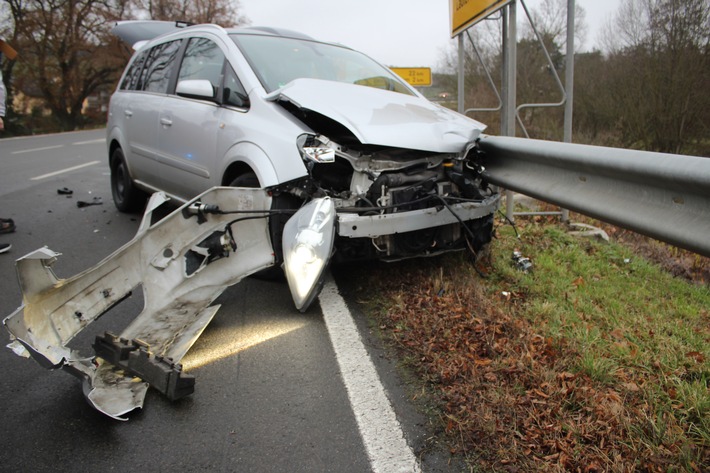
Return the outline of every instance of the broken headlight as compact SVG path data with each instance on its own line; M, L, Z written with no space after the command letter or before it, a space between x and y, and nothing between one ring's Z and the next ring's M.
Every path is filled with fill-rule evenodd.
M325 143L317 137L310 135L301 135L298 140L298 147L302 157L305 161L309 161L317 163L333 163L335 160L335 150L328 146L327 142Z
M331 256L335 231L335 222L336 214L334 204L330 198L321 198L312 201L302 208L284 226L283 237L284 271L286 275L295 305L300 311L304 312L320 291L324 271Z

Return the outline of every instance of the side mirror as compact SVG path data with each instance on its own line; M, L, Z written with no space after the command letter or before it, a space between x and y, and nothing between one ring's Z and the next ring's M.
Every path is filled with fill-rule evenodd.
M283 245L284 269L294 302L298 311L305 312L322 288L324 282L325 270L332 254L335 231L336 211L331 198L320 198L312 201L303 207L286 223L283 233Z
M210 81L206 80L184 80L177 83L176 94L183 97L197 99L214 101L216 96L214 89Z

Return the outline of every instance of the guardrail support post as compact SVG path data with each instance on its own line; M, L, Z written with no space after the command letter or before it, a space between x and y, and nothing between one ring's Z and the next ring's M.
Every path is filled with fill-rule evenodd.
M574 66L575 60L574 56L575 16L575 0L568 0L567 11L567 29L566 50L565 83L566 99L564 117L564 133L563 142L572 143L573 104L574 74ZM563 223L569 223L569 210L561 208L561 219Z
M503 22L504 60L503 67L504 71L503 98L504 123L501 129L501 135L514 137L516 133L516 109L517 91L516 87L517 71L517 2L514 0L504 9ZM506 215L510 222L514 222L514 192L506 190Z

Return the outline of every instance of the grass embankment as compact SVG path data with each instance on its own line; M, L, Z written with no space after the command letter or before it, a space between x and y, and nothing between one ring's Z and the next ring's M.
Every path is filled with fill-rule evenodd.
M710 471L710 288L706 285L693 284L672 276L620 245L568 236L560 226L538 217L538 222L518 222L519 240L510 226L498 228L486 270L489 276L483 280L463 255L398 264L369 275L380 292L372 308L381 334L398 348L407 368L414 371L423 384L416 391L425 393L449 439L452 451L466 455L473 471ZM532 272L521 272L510 257L516 248L533 261Z

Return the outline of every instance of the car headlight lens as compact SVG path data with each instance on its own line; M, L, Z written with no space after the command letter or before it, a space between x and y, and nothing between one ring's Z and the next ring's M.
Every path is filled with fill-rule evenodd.
M319 163L331 163L335 162L335 150L329 146L330 141L321 135L315 136L308 134L304 134L298 137L297 144L298 148L304 160Z
M335 160L335 151L329 148L319 147L304 147L303 150L305 156L309 159L315 162L320 163L333 163Z
M326 197L314 200L303 207L286 223L283 233L284 272L287 278L294 302L298 310L304 312L319 293L322 286L324 273L331 256L335 231L335 222L336 214L334 205L331 199Z

